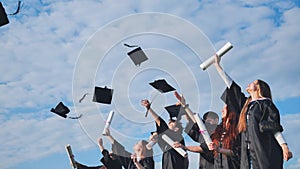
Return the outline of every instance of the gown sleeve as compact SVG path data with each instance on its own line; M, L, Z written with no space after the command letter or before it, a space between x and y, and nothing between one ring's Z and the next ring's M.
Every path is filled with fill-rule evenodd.
M121 163L120 162L117 158L115 159L111 158L109 153L105 148L102 152L103 157L102 157L100 161L109 169L121 169L122 167Z
M198 123L194 123L190 120L189 120L184 130L185 133L188 134L191 139L196 142L200 143L204 142L204 139L202 135L200 134L198 125L196 124Z
M143 159L142 166L146 169L154 169L154 162L153 157L147 157Z
M261 110L263 114L259 123L259 126L260 132L271 132L275 133L278 132L282 132L283 130L282 126L280 124L280 115L278 110L271 100L269 99L268 99L262 103L261 108L262 106Z
M230 88L227 87L223 93L221 97L222 100L227 104L229 109L231 109L231 110L239 115L247 98L246 98L244 94L241 90L241 87L239 86L233 81L231 84Z
M156 122L156 128L158 134L160 134L164 132L169 129L168 126L164 120L160 117L159 118L160 122L160 126L159 127Z
M202 157L206 160L211 163L214 163L214 156L213 151L209 150L209 149L206 143L201 143L200 145L201 149L202 147L203 153L200 153Z
M122 146L118 141L117 143L116 139L112 145L112 150L113 152L117 157L121 163L124 168L128 168L129 163L130 165L131 157L131 153L129 153L129 152L125 150L124 146Z

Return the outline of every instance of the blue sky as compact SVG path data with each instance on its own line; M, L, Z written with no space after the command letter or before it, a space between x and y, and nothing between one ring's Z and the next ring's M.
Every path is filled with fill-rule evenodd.
M20 14L9 17L10 24L0 27L0 69L2 73L0 79L0 149L0 169L45 169L56 168L61 169L70 168L65 148L65 144L71 144L76 160L87 165L97 165L101 156L95 141L101 135L105 120L110 110L116 111L111 127L112 134L131 152L134 143L141 139L146 139L155 128L153 119L144 117L145 110L138 101L145 98L152 99L156 94L155 90L148 85L152 81L163 78L173 85L179 92L184 94L192 109L200 114L208 110L213 110L219 113L223 105L219 97L225 86L212 66L205 71L201 70L199 65L227 42L232 42L233 48L222 58L222 65L227 72L243 89L255 79L263 79L270 84L274 101L281 113L281 121L284 128L284 135L294 155L293 159L284 164L285 169L300 168L300 149L298 145L300 124L300 75L298 51L300 47L300 1L296 0L275 1L263 0L239 1L235 0L213 1L177 1L140 1L92 0L81 1L77 0L42 0L36 1L24 0ZM92 102L93 86L107 86L114 89L113 104L105 105ZM132 49L124 47L122 43L137 44L143 48L149 59L137 68L126 54ZM168 118L163 106L174 104L176 100L172 93L158 95L153 101L153 108L163 117ZM63 119L49 112L59 101L63 101L71 110L70 116L84 114L80 120ZM7 13L13 13L17 5L17 1L1 0ZM156 166L160 169L160 149L154 146ZM189 153L190 161L198 161L198 154ZM89 93L82 103L77 102L84 93ZM184 134L188 145L197 145ZM108 141L104 136L104 144L106 148L111 149ZM190 163L190 169L197 168L197 162Z

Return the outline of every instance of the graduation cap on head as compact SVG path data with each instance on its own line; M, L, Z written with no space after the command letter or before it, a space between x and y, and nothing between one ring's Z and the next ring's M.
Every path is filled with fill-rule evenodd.
M93 102L95 102L107 104L111 104L112 97L113 93L113 89L110 89L105 86L104 88L100 87L98 87L96 86L94 91Z
M154 80L156 81L149 83L149 84L160 92L162 93L166 93L172 91L173 91L176 89L174 88L165 81L167 80L161 79L157 80Z
M141 63L149 59L147 57L146 55L141 48L142 47L135 46L137 45L133 45L123 44L126 46L132 48L132 47L136 47L135 49L127 53L128 57L129 56L136 66L140 66Z
M51 108L51 112L52 112L64 118L67 118L67 115L70 111L70 109L61 102L59 102L57 106L55 108ZM72 119L77 119L81 117L82 116L81 114L77 117L68 117Z
M171 105L166 107L165 108L169 114L170 119L173 120L180 120L182 115L186 114L185 110L184 109L181 105L179 105L173 104L175 105Z

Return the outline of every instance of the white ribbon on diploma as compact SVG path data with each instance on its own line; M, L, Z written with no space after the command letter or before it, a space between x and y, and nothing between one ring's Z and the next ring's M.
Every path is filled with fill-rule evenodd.
M77 168L76 161L75 163L73 152L72 154L72 150L70 144L68 144L66 145L66 149L70 162L71 166L73 169Z
M200 120L199 114L194 114L194 117L198 126L200 130L199 132L201 133L207 145L210 145L208 144L212 142L212 141L208 132L206 128L206 127L201 119Z
M231 43L229 42L227 42L223 47L216 52L216 54L220 57L224 55L226 53L233 47ZM214 62L214 57L215 57L214 55L212 56L206 60L200 65L201 69L205 70L206 69Z
M187 157L187 152L185 151L181 148L175 148L173 147L174 143L174 141L165 134L163 134L162 137L163 140L165 141L172 147L181 155L184 157Z
M105 123L105 125L104 129L102 133L103 136L106 136L107 135L106 131L110 126L114 113L114 111L110 111L109 115Z

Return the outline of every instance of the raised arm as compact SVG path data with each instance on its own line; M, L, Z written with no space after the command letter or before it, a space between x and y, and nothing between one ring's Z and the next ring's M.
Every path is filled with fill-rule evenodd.
M193 114L194 114L189 107L189 106L186 102L184 97L182 96L184 95L179 95L178 92L175 91L174 94L175 96L178 100L186 112L188 116L193 122L194 123L196 123L196 121Z
M111 134L110 135L110 131L107 127L107 129L105 129L105 133L108 139L111 143L112 144L114 144L115 140Z
M103 152L104 148L105 149L103 145L103 142L102 138L98 138L97 142L98 140L98 145L101 152Z
M146 107L147 111L151 112L150 113L153 117L154 118L157 125L160 126L160 121L159 117L156 113L151 107L151 106L150 102L146 99L145 99L141 101L142 106Z
M228 88L230 88L230 87L232 83L232 79L227 74L220 65L220 62L221 58L217 55L215 55L215 59L214 64L219 74L225 83Z

